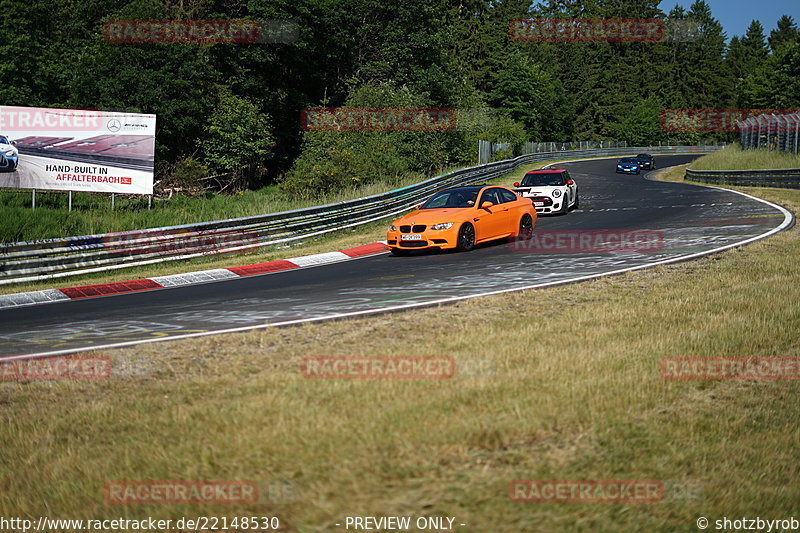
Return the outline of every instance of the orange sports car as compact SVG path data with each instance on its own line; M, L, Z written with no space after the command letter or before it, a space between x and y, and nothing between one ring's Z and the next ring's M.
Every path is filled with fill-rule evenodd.
M468 251L479 243L492 240L529 234L535 226L537 215L530 199L521 197L510 189L500 186L477 185L452 188L439 191L413 211L394 221L389 227L387 235L387 244L394 255L406 255L409 251L435 248Z

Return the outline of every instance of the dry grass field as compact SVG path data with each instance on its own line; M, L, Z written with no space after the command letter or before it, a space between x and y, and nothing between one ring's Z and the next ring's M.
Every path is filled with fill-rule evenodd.
M343 532L346 516L455 516L455 531L490 533L534 531L697 531L696 518L790 517L800 501L800 389L795 381L666 381L660 375L660 360L670 357L800 356L800 232L796 227L769 239L699 260L566 286L499 295L402 313L146 345L93 354L111 357L112 376L101 380L0 381L0 516L84 518L276 515L284 532ZM249 505L117 504L104 500L103 486L113 480L252 480L291 487L285 495ZM518 503L509 499L509 484L516 479L589 479L660 480L665 486L664 498L654 503ZM308 379L300 370L305 356L452 356L458 372L450 379L424 380ZM796 213L800 207L800 191L749 188L748 192L780 203Z

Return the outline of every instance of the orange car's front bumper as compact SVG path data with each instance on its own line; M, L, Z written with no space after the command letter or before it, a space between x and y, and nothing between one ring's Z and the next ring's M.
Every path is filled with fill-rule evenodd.
M406 250L420 250L436 248L445 249L451 249L456 247L459 227L455 224L447 230L435 230L427 229L423 232L415 234L405 234L398 231L387 231L387 243L390 248ZM406 240L401 237L410 235L420 235L421 239Z

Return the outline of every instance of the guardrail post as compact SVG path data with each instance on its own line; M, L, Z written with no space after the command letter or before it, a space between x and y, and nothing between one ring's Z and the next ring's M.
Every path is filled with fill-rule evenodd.
M31 203L32 210L35 210L36 206L36 189L32 189L32 205Z
M773 117L771 116L767 118L767 126L766 139L767 149L771 151L772 149L771 131L772 127Z
M795 153L798 153L798 137L800 137L800 113L799 113L795 115L796 123L796 127L794 139L795 143L794 150Z
M72 190L68 191L68 212L71 212L72 210Z
M758 133L757 137L756 148L760 148L761 144L761 122L760 118L757 119L758 129Z
M778 127L777 140L778 148L782 151L787 151L787 144L788 121L785 117L781 116L776 116L776 120L778 121Z

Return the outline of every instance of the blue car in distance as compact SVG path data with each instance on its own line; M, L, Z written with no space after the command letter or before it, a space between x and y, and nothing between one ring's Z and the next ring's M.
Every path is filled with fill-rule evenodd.
M622 158L617 161L616 173L640 174L640 165L636 158L630 157Z
M8 171L12 172L16 170L18 163L18 152L15 141L10 141L5 135L0 135L0 171Z

